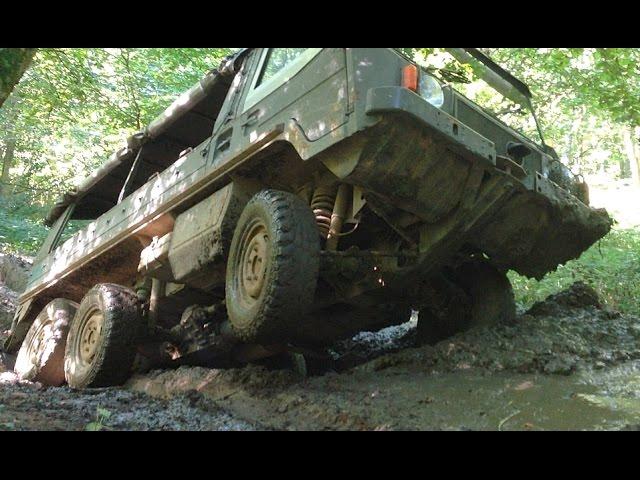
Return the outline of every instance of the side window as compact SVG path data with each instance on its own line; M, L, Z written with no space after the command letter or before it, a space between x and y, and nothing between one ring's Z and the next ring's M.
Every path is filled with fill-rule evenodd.
M47 237L41 246L34 263L37 263L48 255L59 245L62 234L67 225L75 207L75 204L70 204L66 209L58 218L52 226Z
M321 51L321 48L273 48L264 50L260 59L257 72L254 76L249 92L246 97L242 111L246 111L272 92L295 75Z

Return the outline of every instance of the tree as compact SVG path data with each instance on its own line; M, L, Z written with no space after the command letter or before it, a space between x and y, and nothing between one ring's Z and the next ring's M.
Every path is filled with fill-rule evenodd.
M640 96L640 50L629 48L564 48L524 49L487 49L491 56L532 85L536 101L547 120L546 125L553 125L560 116L566 118L577 117L598 119L599 125L583 125L580 131L587 137L595 130L600 130L598 137L603 140L614 135L617 141L615 156L619 159L621 173L631 173L636 183L640 184L640 132L640 104L637 100ZM557 113L549 115L553 109Z
M31 62L36 50L33 48L0 48L0 107L5 102Z
M609 48L492 48L482 50L498 63L530 86L533 94L533 103L543 126L546 142L554 147L566 163L578 173L606 172L610 176L627 177L631 174L640 183L638 164L640 109L640 49ZM478 88L478 81L464 65L458 64L452 56L447 56L445 49L407 49L426 66L436 65L441 68L434 73L444 78L443 73L455 73L444 80L454 82L457 88L516 128L536 139L535 126L525 112L486 89ZM635 148L625 146L629 141L634 142Z
M177 97L200 79L206 71L217 66L221 59L234 49L177 48L173 49L145 48L42 48L37 51L32 64L10 98L0 110L0 161L7 146L12 146L12 154L5 164L0 193L26 196L24 203L48 205L61 193L88 175L120 147L124 138L148 123Z

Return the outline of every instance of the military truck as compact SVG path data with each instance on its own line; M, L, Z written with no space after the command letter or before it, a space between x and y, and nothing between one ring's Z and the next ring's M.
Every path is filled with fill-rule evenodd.
M26 291L21 295L5 350L17 353L15 369L24 378L81 388L122 384L136 365L184 362L232 365L291 352L306 359L321 358L325 348L341 338L407 321L413 309L419 312L418 335L431 343L473 325L510 320L516 312L507 270L538 279L579 254L608 232L612 223L606 211L589 208L587 187L562 164L553 150L524 136L415 63L398 49L362 48L250 48L235 53L183 95L145 129L136 133L99 169L55 204L45 221L52 227L36 259ZM475 65L494 88L526 104L531 98L528 88L475 49L450 49L460 60ZM86 226L63 241L71 219L86 220Z

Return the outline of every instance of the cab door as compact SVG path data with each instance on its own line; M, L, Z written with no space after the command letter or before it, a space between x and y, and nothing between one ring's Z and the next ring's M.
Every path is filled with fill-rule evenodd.
M348 112L346 60L346 49L334 48L266 48L259 52L252 70L252 75L239 106L239 115L242 134L247 136L256 129L263 131L271 125L292 120L296 123L308 141L313 142L329 134L346 122Z

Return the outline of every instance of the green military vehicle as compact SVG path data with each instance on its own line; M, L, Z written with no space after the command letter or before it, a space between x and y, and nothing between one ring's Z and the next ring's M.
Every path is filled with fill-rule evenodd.
M561 164L553 149L525 137L410 60L399 49L353 48L257 48L238 51L183 95L145 129L137 133L98 170L58 201L45 220L52 228L35 261L26 291L22 294L5 349L17 355L15 370L24 378L79 388L114 385L125 381L135 366L176 362L232 365L289 352L307 359L321 358L324 349L339 339L407 321L412 310L419 310L418 335L430 343L470 326L508 320L516 313L507 269L537 279L581 253L610 230L611 221L606 211L589 208L587 187ZM475 49L449 49L456 57L474 66L495 89L522 103L530 103L529 89ZM62 242L70 219L87 220L87 225Z

